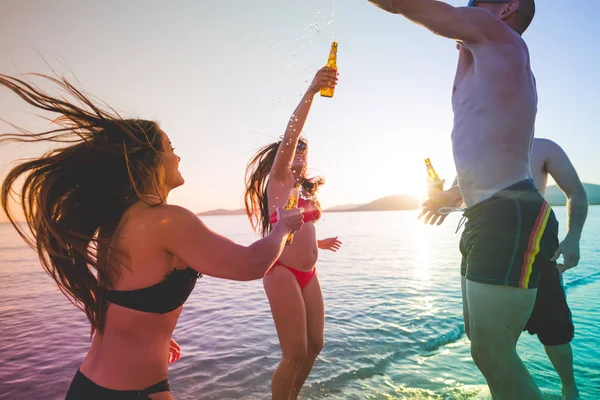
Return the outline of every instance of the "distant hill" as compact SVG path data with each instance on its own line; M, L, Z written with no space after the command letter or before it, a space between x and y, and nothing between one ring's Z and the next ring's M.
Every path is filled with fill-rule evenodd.
M351 204L347 205L341 205L332 207L324 210L326 212L344 212L352 210L362 205L360 204Z
M245 215L245 209L228 210L224 209L215 209L217 210L212 210L198 213L195 215L202 216L217 216L236 215Z
M349 212L372 211L412 210L420 208L420 202L415 198L409 195L393 195L378 199L366 204L355 204L335 206L324 210L326 212ZM566 204L566 199L562 191L555 185L547 187L545 197L551 205L558 206ZM584 183L584 187L591 205L600 205L600 185ZM217 209L196 214L200 216L245 215L245 210L241 209L233 210Z
M407 195L395 195L391 196L387 196L374 201L351 209L346 211L381 211L404 210L413 210L419 208L419 201L414 197Z
M545 195L545 197L549 204L556 206L559 205L566 205L566 198L563 192L556 185L552 185L547 188ZM600 185L584 183L583 184L587 194L589 204L594 205L600 204Z

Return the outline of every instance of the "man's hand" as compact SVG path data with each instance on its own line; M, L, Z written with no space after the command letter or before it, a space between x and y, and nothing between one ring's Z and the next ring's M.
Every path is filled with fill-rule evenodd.
M424 223L432 225L436 224L441 225L448 215L441 215L438 210L442 207L459 207L462 203L463 200L457 185L448 190L440 192L431 197L423 203L423 209L418 218L420 219L424 216Z
M561 273L565 271L578 265L580 258L579 239L571 235L567 234L564 240L560 243L558 249L550 261L557 261L561 253L563 257L563 263L557 264L557 267Z

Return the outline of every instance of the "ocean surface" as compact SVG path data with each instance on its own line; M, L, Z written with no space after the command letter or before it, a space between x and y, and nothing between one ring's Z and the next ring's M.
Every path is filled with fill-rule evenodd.
M454 233L460 215L451 215L441 227L424 226L417 218L417 211L326 214L316 227L319 238L338 236L344 243L337 253L322 251L317 267L323 289L326 311L325 345L301 394L301 399L490 399L484 379L470 358L469 343L464 333L461 304L458 243L460 235ZM200 279L185 307L173 336L182 347L182 359L170 367L169 379L175 399L268 399L271 375L280 357L278 341L261 281L233 282L206 277ZM84 315L72 306L43 271L35 254L20 239L10 225L0 225L0 399L63 399L69 384L89 346L89 327ZM573 342L575 374L583 399L600 399L600 232L600 206L590 208L581 245L581 264L563 275L576 329L576 336ZM523 333L517 349L547 399L560 399L560 382L536 337ZM248 244L255 240L245 216L203 217L209 227L241 243ZM564 236L565 229L565 207L554 207Z

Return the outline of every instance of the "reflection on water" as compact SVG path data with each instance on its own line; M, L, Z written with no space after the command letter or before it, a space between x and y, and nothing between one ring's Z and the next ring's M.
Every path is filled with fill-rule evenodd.
M453 232L460 216L452 216L440 227L424 226L412 212L349 213L326 213L317 225L319 237L339 236L344 244L338 253L321 251L317 268L323 288L326 310L325 346L300 396L304 399L458 399L489 398L483 378L470 359L468 340L464 336L460 293L458 235ZM236 282L204 277L198 283L183 311L174 337L182 347L182 359L170 367L169 379L176 399L268 399L271 375L279 360L280 350L268 303L260 281ZM9 226L0 224L0 359L0 399L54 399L63 396L89 345L89 327L84 316L61 295L49 277L45 276L34 253L27 249ZM582 264L564 276L576 326L576 337L573 343L576 377L586 398L593 399L600 384L600 334L596 328L600 315L600 283L597 278L600 255L597 244L600 233L600 207L591 207L581 248ZM549 398L560 398L560 382L536 338L523 334L518 349L533 376ZM244 216L203 218L209 227L242 243L251 243L255 238ZM555 208L557 215L564 227L564 208Z

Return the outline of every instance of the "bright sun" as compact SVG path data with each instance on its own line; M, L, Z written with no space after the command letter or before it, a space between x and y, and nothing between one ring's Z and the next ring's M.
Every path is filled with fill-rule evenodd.
M427 188L426 175L420 170L414 168L410 170L405 168L402 178L399 183L400 185L395 191L396 194L408 195L413 197L420 201L424 200L427 194Z
M418 199L418 200L422 200L426 196L427 192L427 187L425 179L416 179L412 182L406 186L406 194L410 195Z

